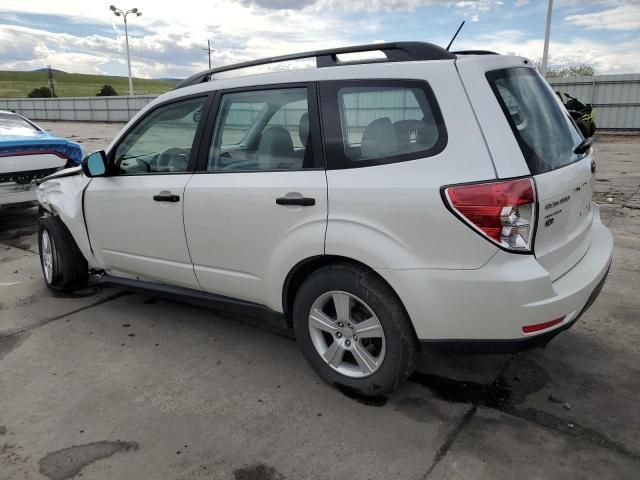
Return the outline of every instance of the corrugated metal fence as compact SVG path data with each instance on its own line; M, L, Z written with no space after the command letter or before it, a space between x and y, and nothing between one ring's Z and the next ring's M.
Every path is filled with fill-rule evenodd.
M115 122L125 122L131 119L140 109L157 97L155 96L118 96L116 97L80 97L21 99L0 99L0 110L14 110L24 116L35 121L40 120Z
M555 90L568 93L587 103L592 103L597 111L596 124L600 130L640 131L640 74L625 74L623 75L601 75L590 77L556 78L549 81ZM118 97L86 97L43 99L0 99L0 109L14 110L33 120L103 121L127 121L140 109L155 98L154 96L122 96Z
M596 124L599 130L636 131L640 130L640 74L624 74L622 75L599 75L591 77L580 77L551 79L550 83L555 90L564 93L568 93L586 103L591 103L596 110Z

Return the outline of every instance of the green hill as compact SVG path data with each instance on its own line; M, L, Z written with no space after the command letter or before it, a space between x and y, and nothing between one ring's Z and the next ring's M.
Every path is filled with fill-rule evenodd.
M57 82L55 89L57 97L64 97L95 96L101 87L106 84L112 85L120 96L128 94L128 77L101 75L91 75L56 72L53 77ZM31 90L38 87L48 86L47 72L0 71L0 98L26 98ZM133 78L134 93L137 95L150 94L148 95L159 94L169 91L175 86L175 82L168 80L154 80Z

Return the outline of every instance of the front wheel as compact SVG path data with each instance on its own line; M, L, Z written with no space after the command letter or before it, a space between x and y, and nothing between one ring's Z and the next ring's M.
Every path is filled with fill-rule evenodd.
M86 287L88 283L88 263L80 251L70 232L58 217L50 216L41 216L39 222L39 248L42 270L46 285L52 290L70 292Z
M367 396L381 395L393 390L410 375L414 368L418 351L417 342L407 314L396 295L384 281L368 270L349 264L339 264L322 268L310 276L298 290L294 303L293 318L296 337L304 356L317 373L327 382L341 389Z

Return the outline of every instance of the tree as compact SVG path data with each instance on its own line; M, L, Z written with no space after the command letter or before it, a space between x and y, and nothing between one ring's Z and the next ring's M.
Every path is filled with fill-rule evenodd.
M53 96L51 89L48 87L37 87L39 88L34 88L28 95L29 98L52 98Z
M593 76L596 74L596 70L593 66L586 64L581 64L573 66L565 67L550 67L547 69L546 78L576 77L581 76ZM539 70L541 69L541 63L536 61L536 65Z
M103 86L97 94L96 96L118 96L118 94L114 88L110 85L109 86L108 84Z

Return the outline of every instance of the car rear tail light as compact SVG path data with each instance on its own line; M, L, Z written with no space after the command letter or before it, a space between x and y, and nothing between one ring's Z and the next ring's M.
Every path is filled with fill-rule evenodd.
M531 178L522 178L513 180L453 186L444 188L444 196L449 205L461 219L488 239L503 248L514 251L527 252L531 251L535 221L536 209L535 187Z

